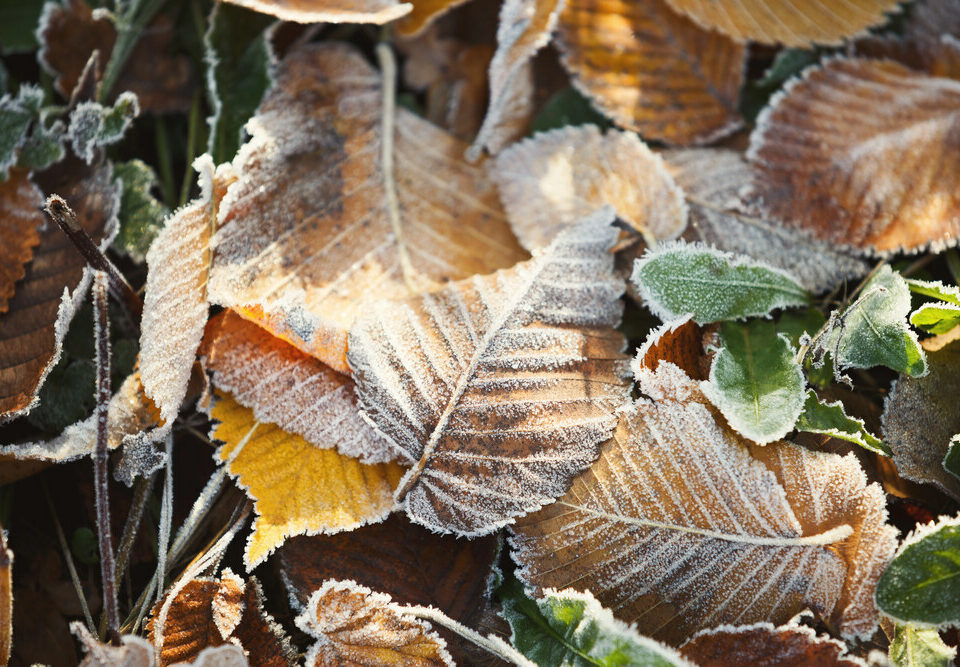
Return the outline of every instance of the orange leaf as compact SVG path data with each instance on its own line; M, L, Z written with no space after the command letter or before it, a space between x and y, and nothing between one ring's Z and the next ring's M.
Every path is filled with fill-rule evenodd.
M41 207L43 203L43 195L31 181L27 172L15 169L10 171L7 180L0 183L0 247L0 316L7 311L9 301L14 295L16 282L24 276L25 266L33 256L34 247L40 242L40 228L44 222Z
M399 20L395 25L398 34L404 37L418 37L438 18L468 0L411 0L412 11Z

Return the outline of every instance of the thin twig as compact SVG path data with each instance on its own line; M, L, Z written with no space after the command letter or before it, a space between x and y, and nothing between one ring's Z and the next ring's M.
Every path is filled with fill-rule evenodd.
M397 606L398 610L403 613L432 622L449 630L505 661L523 667L536 667L536 663L533 662L514 648L495 635L489 635L485 637L477 632L447 616L441 611L431 607L423 606Z
M131 551L139 529L147 502L157 475L155 473L147 477L141 477L137 479L130 508L121 538L116 563L116 579L121 579L124 575Z
M166 465L163 492L161 504L161 511L158 541L158 570L159 574L157 590L157 602L161 599L167 568L167 555L169 547L172 518L173 486L173 468L172 459L173 439L172 434L168 434L165 440Z
M96 629L92 615L87 603L85 595L64 533L47 487L46 480L41 480L43 493L54 524L58 539L69 574L79 600L87 626L91 633L95 633Z

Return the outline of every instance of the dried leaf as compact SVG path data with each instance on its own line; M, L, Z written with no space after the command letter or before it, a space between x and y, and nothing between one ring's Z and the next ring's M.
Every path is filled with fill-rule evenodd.
M258 422L250 411L223 394L211 410L211 417L220 422L213 430L212 437L225 443L216 452L216 461L226 463L228 472L254 501L257 514L244 554L245 565L251 569L263 561L288 538L295 535L331 534L381 520L394 508L392 494L405 470L395 464L363 465L356 459L339 454L334 450L315 447L300 437L286 433L275 426Z
M662 361L667 361L679 367L689 377L696 380L707 380L709 373L710 360L703 350L704 328L695 323L691 318L666 323L650 331L630 364L636 378L647 372L654 371Z
M439 18L454 8L462 4L468 0L417 0L410 2L413 6L410 13L401 18L395 25L396 30L399 35L405 37L416 37L421 35Z
M383 24L394 20L411 12L413 5L409 3L401 3L396 0L224 0L230 4L234 4L277 17L283 20L301 23L364 23Z
M689 20L673 12L663 0L636 2L629 0L568 0L567 7L561 15L558 42L565 68L571 73L574 85L619 126L636 131L646 138L681 145L709 143L738 129L743 124L737 109L744 73L745 49L719 33L705 31Z
M863 33L869 28L879 25L887 20L886 14L898 11L898 0L868 0L856 3L839 3L820 0L666 0L672 8L686 15L706 28L719 30L739 42L750 40L770 44L780 43L789 46L807 46L813 43L826 44L839 44L845 39Z
M313 593L304 612L296 618L297 627L318 640L306 655L305 664L312 667L344 665L454 665L446 649L444 640L431 630L428 623L404 615L386 594L374 592L351 581L329 580Z
M818 240L808 234L755 213L742 211L738 193L750 183L751 170L739 153L721 149L682 149L663 152L668 170L685 193L690 213L688 236L724 251L742 254L763 261L796 277L804 287L816 293L831 289L842 280L855 278L866 274L870 268L867 263L835 245Z
M652 152L634 133L610 130L604 134L594 125L569 127L541 134L513 145L498 156L490 174L497 185L514 232L525 248L531 250L548 245L560 230L608 204L615 208L619 219L649 239L666 240L677 238L686 226L687 211L682 192L667 171L661 158Z
M27 172L20 170L12 170L6 181L0 182L0 246L0 316L7 311L9 301L15 293L15 285L25 274L25 267L32 257L35 247L40 243L40 228L44 223L41 207L43 203L43 195L31 181Z
M70 624L70 629L80 642L86 654L84 660L80 663L81 667L153 667L154 663L153 648L146 640L135 635L122 635L120 647L99 642L82 623L75 621Z
M806 231L825 242L884 253L955 244L960 232L960 130L960 88L954 80L925 75L893 62L858 59L832 59L823 66L810 68L778 94L758 119L747 155L756 172L748 198L763 214L780 220L787 226Z
M918 627L912 624L897 624L894 638L890 645L889 656L892 663L897 667L951 667L957 652L955 648L944 643L936 629Z
M893 453L882 441L874 436L867 430L863 420L848 416L841 401L830 403L820 401L815 391L808 388L802 412L795 425L798 431L822 434L854 443L868 450L884 456L889 456Z
M878 623L872 597L876 580L896 546L896 530L886 523L885 497L879 485L868 485L856 458L810 451L782 441L762 447L747 446L711 410L697 385L672 364L661 361L655 371L640 374L640 390L651 399L641 399L623 413L615 438L605 445L597 462L575 480L569 492L559 501L516 523L511 540L521 580L539 587L569 586L589 590L624 621L637 623L639 632L675 644L702 629L724 623L784 622L806 607L827 619L845 637L869 638Z
M174 663L172 667L183 667L186 665L192 665L195 667L247 667L249 663L242 649L238 646L234 644L222 644L221 646L209 647L202 649L191 662Z
M903 375L894 383L885 401L882 420L884 440L893 452L893 459L901 476L913 481L933 484L960 501L960 480L948 473L943 467L942 463L952 437L960 431L960 413L957 409L957 397L960 393L960 342L955 342L940 350L927 353L929 372L925 377L915 378Z
M680 647L680 653L701 667L725 667L732 664L774 664L784 667L801 667L805 665L817 665L823 667L865 667L865 662L848 654L844 643L826 636L819 636L811 629L800 625L792 624L776 627L769 623L762 622L749 625L736 626L726 625L701 631Z
M524 257L502 215L495 190L482 169L463 162L464 145L402 108L396 110L394 156L399 220L392 218L380 156L383 149L380 78L357 51L340 43L304 46L290 54L279 69L276 84L249 125L253 138L234 161L241 178L230 190L221 208L209 289L214 300L262 322L270 331L340 371L346 372L346 330L371 299L405 297L453 280L511 265Z
M597 214L559 234L553 242L527 262L489 276L478 276L404 302L377 302L351 328L349 356L363 410L411 468L397 490L397 500L413 521L435 530L472 536L489 533L562 494L571 477L590 463L616 423L612 413L629 391L622 379L624 338L612 329L620 319L622 282L613 275L613 256L607 252L616 235L609 210Z

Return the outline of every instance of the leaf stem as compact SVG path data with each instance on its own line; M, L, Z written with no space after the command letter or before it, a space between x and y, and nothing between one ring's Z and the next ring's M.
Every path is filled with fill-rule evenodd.
M449 617L439 610L429 606L405 606L397 605L396 609L402 613L435 623L447 629L505 661L521 667L536 667L535 663L498 637L494 635L484 636Z

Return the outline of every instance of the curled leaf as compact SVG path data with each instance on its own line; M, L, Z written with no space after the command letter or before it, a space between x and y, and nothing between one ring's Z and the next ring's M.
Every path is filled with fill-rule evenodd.
M896 624L895 636L890 645L889 654L891 660L896 667L948 667L952 664L957 652L956 648L945 644L936 629L919 627L913 624Z

